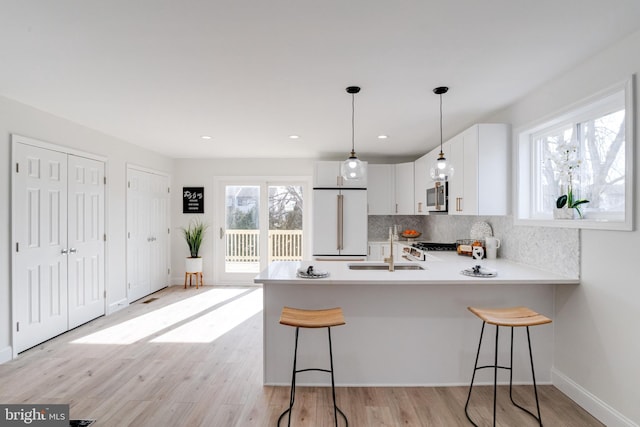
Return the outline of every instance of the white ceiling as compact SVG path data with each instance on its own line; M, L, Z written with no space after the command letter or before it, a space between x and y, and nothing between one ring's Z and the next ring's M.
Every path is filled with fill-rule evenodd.
M355 99L355 142L357 154L364 160L385 156L416 157L439 144L439 101L432 89L443 84L451 89L443 98L445 139L509 104L617 40L640 28L640 1L634 0L149 0L0 0L0 95L18 101L172 157L286 157L345 158L351 146L351 96L344 91L349 84L363 87ZM387 141L376 139L379 134L389 134ZM287 137L293 133L301 136L295 142ZM211 141L201 140L200 135L212 135Z

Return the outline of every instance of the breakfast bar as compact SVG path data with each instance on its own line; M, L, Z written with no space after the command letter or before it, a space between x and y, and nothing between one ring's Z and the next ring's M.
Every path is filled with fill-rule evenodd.
M578 285L579 279L562 276L502 259L477 261L449 253L438 253L425 261L396 264L393 273L382 263L338 261L274 262L253 280L263 285L264 299L264 353L264 385L286 385L290 383L293 348L292 330L279 324L280 314L284 306L308 309L343 308L346 324L332 333L337 384L367 386L427 386L468 384L475 356L480 325L466 307L500 307L525 305L553 319L555 287L561 285ZM552 324L531 331L538 383L550 383L554 340ZM298 365L318 366L328 362L325 331L310 330L300 337L305 342L298 355ZM528 382L531 376L526 346L516 346L514 357L514 382ZM299 385L327 385L326 376L309 373L297 379ZM496 272L495 277L470 277L460 273L480 264L482 271ZM315 271L328 274L323 278L298 278L297 271L306 271L310 265ZM506 334L500 338L500 359L509 357L509 341ZM489 382L489 373L477 376L477 383ZM514 342L527 339L516 332ZM487 344L493 345L493 332Z

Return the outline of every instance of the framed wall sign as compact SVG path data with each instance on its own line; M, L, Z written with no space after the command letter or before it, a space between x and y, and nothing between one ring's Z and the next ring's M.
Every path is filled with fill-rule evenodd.
M204 214L204 187L183 187L183 213L187 213Z

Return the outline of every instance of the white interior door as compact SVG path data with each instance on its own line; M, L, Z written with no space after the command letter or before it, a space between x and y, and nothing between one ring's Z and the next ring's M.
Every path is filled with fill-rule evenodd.
M169 273L169 241L168 237L169 225L169 208L168 177L134 168L128 168L127 175L128 182L127 197L127 266L128 300L132 302L168 285Z
M68 158L68 260L69 324L70 329L105 314L104 234L104 162L71 155Z
M149 220L151 208L150 203L150 174L131 168L127 171L128 178L127 201L127 267L128 299L130 303L151 293L151 284L149 254L149 245L151 241Z
M14 144L14 158L16 162L13 186L13 218L14 240L16 244L12 291L13 295L14 343L14 352L18 353L63 332L68 330L67 268L67 154L22 144Z
M150 265L149 269L151 280L150 285L152 293L169 285L169 267L170 263L169 256L169 191L168 177L166 176L151 174L150 181L150 204L151 210L149 219L150 225L149 259Z

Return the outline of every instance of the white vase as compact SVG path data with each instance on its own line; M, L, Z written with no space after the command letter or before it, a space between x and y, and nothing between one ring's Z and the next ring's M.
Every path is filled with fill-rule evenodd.
M575 217L575 209L573 208L569 208L566 206L562 207L564 208L554 208L553 213L553 218L556 219L574 219Z
M203 261L202 257L193 258L189 257L188 257L186 258L185 259L185 270L187 273L202 272Z

